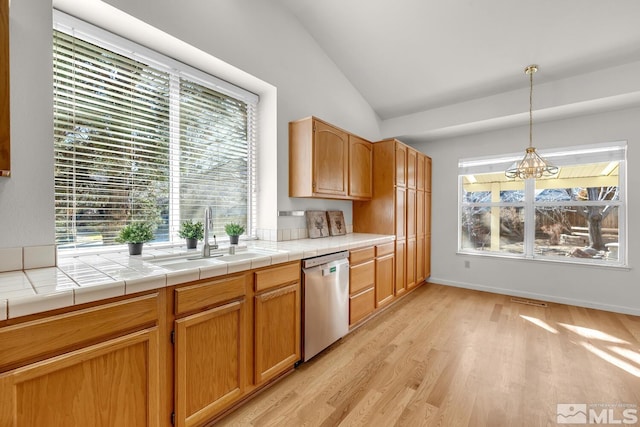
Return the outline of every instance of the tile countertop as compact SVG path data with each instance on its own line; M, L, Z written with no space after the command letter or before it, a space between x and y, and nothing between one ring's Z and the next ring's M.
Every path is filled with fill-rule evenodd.
M57 267L52 267L0 273L0 321L41 312L134 293L238 272L339 251L380 244L394 241L395 236L357 233L351 233L343 236L275 242L260 240L241 242L242 247L246 244L247 249L265 249L274 253L250 259L216 263L210 266L185 268L180 270L165 268L148 261L192 253L198 255L200 249L187 251L184 246L165 249L145 247L142 256L130 257L127 252L115 252L87 255L58 255ZM239 247L238 254L244 249Z

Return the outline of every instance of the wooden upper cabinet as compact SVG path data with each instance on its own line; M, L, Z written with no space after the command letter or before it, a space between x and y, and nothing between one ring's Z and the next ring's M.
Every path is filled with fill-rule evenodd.
M345 131L314 117L310 117L289 123L289 197L305 197L367 200L371 198L372 186L371 168L372 158L370 143Z
M396 185L404 187L407 185L407 153L408 147L403 144L399 142L396 142L396 154L395 161L396 173L395 172L396 179Z
M373 191L373 150L372 143L354 135L349 135L349 166L348 170L349 176L349 182L348 193L351 198L358 199L371 199Z
M411 148L407 148L407 187L414 189L416 188L417 178L417 164L418 152Z
M313 172L312 191L314 195L347 196L348 182L348 176L349 134L334 127L319 121L315 121L313 131Z
M9 49L9 0L0 0L0 177L10 175L10 108Z
M424 190L428 192L431 192L432 186L432 160L429 156L425 156L425 161L424 182L425 182L424 186Z
M417 177L416 188L420 191L424 191L425 187L425 168L426 156L419 153L417 157Z

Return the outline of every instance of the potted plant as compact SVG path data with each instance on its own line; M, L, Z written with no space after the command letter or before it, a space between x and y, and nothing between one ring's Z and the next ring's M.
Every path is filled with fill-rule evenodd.
M129 255L141 255L143 243L152 240L154 237L153 228L150 223L140 222L133 222L135 223L128 224L120 230L119 234L115 240L121 243L127 243L129 248Z
M185 220L181 225L180 229L178 233L179 237L186 239L187 249L196 249L198 240L202 240L204 236L204 228L203 223L199 221L195 222L191 220Z
M237 223L229 223L225 225L225 233L229 236L231 244L238 244L239 236L244 233L245 227Z

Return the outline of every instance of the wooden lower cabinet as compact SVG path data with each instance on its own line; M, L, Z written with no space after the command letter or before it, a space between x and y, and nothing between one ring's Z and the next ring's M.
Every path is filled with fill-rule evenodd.
M157 321L158 309L158 295L154 294L14 325L0 328L0 340L3 344L1 365L16 363L20 366L0 373L0 426L26 427L37 426L67 427L102 426L161 426L170 418L161 419L163 412L161 400L162 387L161 370L163 347L160 343ZM30 341L31 345L21 345L23 340ZM25 363L19 362L33 358L37 360ZM74 348L69 351L60 351L68 347ZM44 355L39 352L43 349L47 350Z
M416 272L416 283L421 283L426 279L425 270L425 263L426 239L424 235L419 235L416 240L416 264L415 268Z
M158 366L158 328L151 328L28 365L0 376L0 425L20 427L43 426L144 426L159 426L159 392L160 388Z
M369 247L350 251L349 307L349 325L353 326L360 321L372 313L375 309L375 247Z
M253 338L254 356L253 365L254 385L258 387L294 367L295 363L301 359L301 271L299 261L259 270L254 273L254 288L255 292L254 301Z
M375 289L372 287L350 297L350 325L354 325L372 313L375 308Z
M300 260L207 280L201 280L128 297L121 297L28 317L23 320L0 321L0 426L25 427L39 426L68 427L102 426L137 427L202 426L213 421L231 407L295 366L301 355L301 295Z
M412 289L417 286L416 275L416 260L417 242L416 238L407 239L406 258L406 286L407 290Z
M396 266L395 271L395 295L398 296L403 294L407 291L406 274L406 257L407 250L406 252L407 243L406 239L404 240L397 240L395 243L396 248L395 255L395 262Z
M255 384L259 385L277 376L293 366L301 357L301 286L299 281L292 284L279 288L261 293L255 296Z
M243 395L245 385L244 372L246 352L244 347L246 338L245 309L244 299L240 299L175 321L175 346L174 350L175 364L175 425L188 427L201 425L237 400Z
M376 308L384 306L393 301L395 290L394 283L395 285L395 267L394 242L378 246L376 255L375 268L375 295L376 299L375 304Z

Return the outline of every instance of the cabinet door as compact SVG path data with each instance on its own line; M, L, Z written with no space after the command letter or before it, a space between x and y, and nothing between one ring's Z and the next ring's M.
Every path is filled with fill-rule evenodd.
M415 238L410 238L412 239L407 239L406 262L406 281L407 289L411 289L416 286L416 243L417 243Z
M416 150L409 148L407 150L407 187L409 188L416 189L417 179L417 158L418 154Z
M396 239L404 239L407 233L406 226L407 204L407 190L403 188L400 187L396 188L395 207L395 231Z
M418 235L416 239L416 265L415 269L416 271L416 284L419 284L423 282L425 278L425 243L426 239L424 235Z
M424 259L423 257L424 263L424 271L425 279L429 278L431 274L431 235L426 235L425 240L425 245Z
M349 135L349 196L353 198L362 199L369 199L372 197L373 179L372 167L373 157L372 159L373 148L371 143L363 139L353 135Z
M393 254L383 256L376 259L376 272L375 285L376 307L380 307L392 301L394 294L394 268L395 258Z
M432 201L432 197L431 192L425 192L424 199L425 197L424 204L425 204L424 211L424 230L425 234L431 234L431 219Z
M407 200L406 219L407 229L406 233L408 238L415 238L417 230L417 220L416 216L417 212L416 210L417 202L417 193L415 189L407 189Z
M416 186L417 190L424 191L425 187L425 164L426 160L424 155L418 152L417 159L417 169Z
M429 191L430 192L432 188L432 160L429 156L425 156L425 162L424 183L425 181L424 187L425 191Z
M245 357L245 305L243 300L238 300L175 321L175 409L177 426L191 426L200 425L231 405L242 396L246 382L244 377Z
M314 121L313 162L313 181L312 185L314 195L347 196L348 176L348 134L340 130L319 121Z
M51 427L118 426L159 426L160 402L160 354L157 328L153 327L25 366L0 375L0 425L18 427L45 426Z
M418 237L426 233L425 224L425 193L422 191L418 191L416 198L416 233Z
M300 316L301 308L300 282L262 293L255 296L255 384L260 384L274 377L292 367L301 357L301 350L300 333L301 321Z
M408 147L402 144L397 142L396 145L396 156L395 160L396 174L396 185L406 187L407 183L407 151Z
M395 271L395 294L399 295L403 294L406 290L406 240L396 240L395 263L396 266Z

